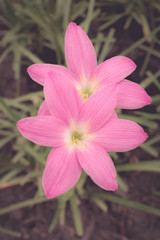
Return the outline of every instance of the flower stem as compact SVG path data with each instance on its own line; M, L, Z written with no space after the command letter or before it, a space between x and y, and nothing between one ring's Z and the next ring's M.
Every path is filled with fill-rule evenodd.
M70 200L70 204L73 216L74 223L76 231L76 233L78 236L82 236L83 234L83 226L80 212L79 208L77 204L77 199L76 195L75 196L74 194Z

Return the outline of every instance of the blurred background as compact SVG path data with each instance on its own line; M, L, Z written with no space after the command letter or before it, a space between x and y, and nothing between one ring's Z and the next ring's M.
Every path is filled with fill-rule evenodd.
M159 129L160 111L160 26L160 0L131 0L84 0L80 1L74 0L0 0L0 130L0 239L5 240L30 239L35 240L39 239L58 240L104 240L160 240L160 183L159 179L160 167L159 149L160 137ZM21 136L16 127L16 123L19 119L29 116L35 116L43 99L43 88L31 80L27 74L26 68L34 63L51 63L65 65L64 48L64 37L68 24L72 21L80 25L85 31L93 42L97 55L99 63L111 57L118 55L129 56L137 65L137 69L128 79L140 84L152 97L152 104L139 110L118 110L118 116L138 122L149 135L148 141L144 143L138 148L129 152L121 153L110 153L117 168L119 189L113 193L104 191L97 186L83 173L77 186L67 193L56 199L47 200L43 192L41 184L41 177L50 148L43 147L33 144Z

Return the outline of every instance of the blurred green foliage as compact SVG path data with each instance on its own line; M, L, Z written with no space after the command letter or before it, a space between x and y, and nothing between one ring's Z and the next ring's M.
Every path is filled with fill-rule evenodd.
M117 55L128 55L133 53L133 51L140 50L143 52L144 61L138 72L139 79L144 79L139 83L146 89L151 88L155 89L155 93L152 99L152 109L149 113L145 110L118 112L120 117L130 119L144 126L150 135L149 140L139 147L149 156L147 160L136 163L127 163L128 155L124 154L120 156L115 153L110 153L115 162L118 173L118 180L120 188L116 195L107 193L89 193L85 186L87 175L83 173L77 185L67 193L58 198L58 206L52 222L49 228L50 232L54 230L57 222L65 223L65 210L66 202L69 201L75 225L76 232L79 236L83 234L83 227L79 207L80 200L87 197L93 201L102 211L107 212L106 200L135 208L160 216L160 210L151 207L146 205L121 198L122 192L128 191L129 187L128 185L119 174L128 171L145 171L160 172L160 163L158 147L160 140L160 136L158 133L158 122L160 119L160 97L159 92L160 88L160 84L159 80L160 74L159 70L152 72L149 68L152 58L159 59L160 54L157 50L160 46L160 42L158 36L160 33L160 3L155 0L134 1L126 0L103 1L87 0L78 1L74 0L18 0L14 1L6 0L0 2L0 24L1 28L0 33L1 39L0 46L1 50L0 63L4 62L8 55L12 55L12 68L15 74L16 88L15 99L10 99L0 96L0 134L1 138L0 145L2 152L0 155L0 172L1 176L0 185L1 189L19 184L23 185L28 182L33 182L37 187L37 191L33 199L22 202L0 209L0 215L4 214L19 208L30 206L46 201L41 185L41 178L47 156L50 150L49 148L43 148L28 141L20 135L16 127L17 120L28 116L35 116L43 98L43 92L41 91L20 96L21 90L21 84L22 68L34 63L42 63L45 49L47 49L55 55L56 64L65 64L64 59L64 38L66 29L70 21L76 21L88 34L92 28L92 40L95 47L99 63L105 60L118 42L116 33L118 24L121 24L122 34L131 31L133 22L140 26L142 37L135 41L132 41L126 48L117 50ZM20 236L19 233L14 232L1 228L0 230L12 236Z

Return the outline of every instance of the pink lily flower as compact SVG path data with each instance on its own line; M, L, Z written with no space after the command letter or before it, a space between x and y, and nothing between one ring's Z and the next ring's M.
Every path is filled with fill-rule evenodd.
M56 65L52 64L33 64L28 68L28 72L31 78L35 81L42 85L43 85L48 78L48 72L53 71L58 73L60 72L68 77L68 79L73 79L72 83L76 88L79 92L83 101L84 101L100 88L104 86L107 86L111 83L115 83L118 85L117 98L116 108L131 109L135 109L140 108L146 105L151 103L151 98L142 87L138 84L125 79L129 75L135 70L136 66L134 62L128 58L123 56L119 56L113 57L105 61L97 66L97 62L96 55L94 48L90 40L84 31L78 26L75 23L71 22L68 27L65 37L65 55L68 69L63 66Z
M127 151L135 148L147 139L147 135L139 125L129 120L118 119L114 111L116 104L116 93L118 89L116 83L111 83L100 88L95 92L83 104L79 93L67 76L61 73L50 72L44 84L44 91L45 101L42 105L47 104L47 111L43 106L39 111L39 116L25 118L17 122L17 126L22 135L31 141L40 145L53 147L48 157L45 169L43 174L42 181L43 188L47 197L52 198L61 195L73 187L77 182L81 174L82 167L97 185L106 190L115 191L118 187L116 176L116 171L113 163L109 155L106 151Z

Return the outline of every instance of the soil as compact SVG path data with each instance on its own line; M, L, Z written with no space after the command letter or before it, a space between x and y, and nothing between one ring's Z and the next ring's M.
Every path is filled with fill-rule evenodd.
M41 240L45 239L50 240L130 240L160 240L160 218L154 215L147 213L114 203L107 202L108 208L108 212L103 212L92 202L88 199L82 199L80 207L84 228L84 233L83 237L76 236L71 211L68 205L66 209L66 222L64 226L58 225L52 234L47 231L54 215L57 205L57 201L51 201L36 205L32 207L19 209L0 216L0 226L11 230L20 232L23 235L19 238L22 240ZM160 204L159 197L153 192L160 191L160 181L158 181L159 173L130 172L130 173L121 174L121 177L126 181L129 186L129 191L126 193L118 192L114 194L126 197L128 199L147 204L153 207L160 208ZM32 198L34 196L36 189L33 183L22 186L16 186L0 190L0 208ZM15 85L14 75L12 70L8 71L11 67L12 56L10 56L0 67L2 81L0 81L0 94L10 98L14 97ZM26 73L22 78L21 94L42 89L38 85L30 80ZM125 44L122 40L124 37L119 38L120 31L117 27L117 37L119 40L118 44L110 54L115 56L119 49L123 49L133 41L132 37L128 31L125 37ZM140 66L143 61L144 55L142 51L138 51L136 50L129 55ZM129 156L129 160L136 158L140 158L141 161L146 160L145 155L140 156L139 151L132 151ZM88 189L105 192L99 189L88 177L87 184ZM4 233L0 232L0 240L17 240L17 237L12 237ZM158 69L158 62L153 58L152 65L149 67L154 71L155 61ZM131 76L135 81L140 78L135 73ZM155 92L152 88L149 93ZM143 35L141 31L139 35ZM137 26L138 30L139 32L139 26Z
M51 222L55 212L57 204L57 200L33 206L33 207L16 210L0 217L0 225L8 229L21 232L22 236L20 239L44 240L46 239L51 240L90 240L88 239L97 240L160 240L160 218L150 214L121 205L107 202L108 208L108 212L103 212L93 203L88 199L81 201L80 207L84 228L84 233L83 237L76 236L71 212L68 205L66 209L66 223L64 226L58 225L53 233L48 233L48 228ZM129 185L129 192L125 193L125 197L128 199L138 201L142 203L148 204L151 206L160 208L159 197L154 195L154 191L158 191L160 188L160 183L157 181L158 177L158 173L139 173L134 173L122 174L123 178ZM34 184L27 184L23 187L17 186L0 191L0 204L1 208L8 206L11 204L32 198L36 190ZM9 239L17 240L18 238L9 236L0 232L0 239L5 240L11 240ZM99 191L99 189L88 179L87 185L95 191Z

